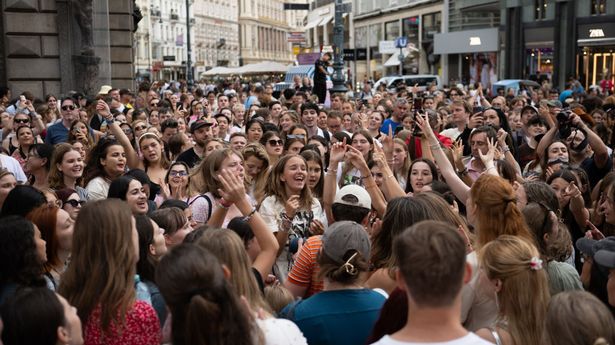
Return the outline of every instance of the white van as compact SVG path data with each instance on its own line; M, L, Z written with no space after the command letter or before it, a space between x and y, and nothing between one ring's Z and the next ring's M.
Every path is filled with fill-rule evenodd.
M384 77L378 80L374 85L374 89L378 89L379 85L384 83L387 89L396 89L398 85L402 82L407 86L412 87L417 84L419 91L425 91L430 84L435 84L438 90L442 89L442 85L440 79L438 75L404 75L402 76L390 76Z

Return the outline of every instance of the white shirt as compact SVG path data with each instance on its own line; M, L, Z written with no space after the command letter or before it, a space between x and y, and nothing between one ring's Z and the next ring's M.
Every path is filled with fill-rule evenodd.
M14 158L1 153L0 157L0 161L1 167L12 173L15 177L18 183L22 184L27 182L27 178L21 166L18 161Z
M452 128L446 129L440 132L440 136L441 135L445 136L453 140L456 140L458 136L463 132L456 127Z
M96 177L89 182L86 187L89 197L89 201L106 199L108 195L110 184L108 181L101 177Z
M429 342L425 343L423 342L419 343L415 342L405 342L392 339L389 335L386 335L377 342L373 343L373 345L493 345L493 344L479 337L475 334L470 332L463 337L449 341L443 342Z

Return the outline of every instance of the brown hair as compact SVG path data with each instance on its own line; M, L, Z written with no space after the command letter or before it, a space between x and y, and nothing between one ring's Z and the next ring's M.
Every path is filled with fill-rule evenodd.
M90 201L81 209L74 227L73 242L79 244L73 248L71 262L63 276L58 292L65 297L69 303L77 308L79 317L85 325L91 313L97 306L101 306L101 327L104 333L108 330L111 322L122 324L125 316L135 300L134 278L138 259L132 237L131 223L132 215L130 210L123 201L116 199L107 199L96 201Z
M218 189L221 188L221 183L216 177L221 167L224 160L230 157L234 154L243 160L242 154L229 148L223 148L225 149L216 150L207 156L193 171L190 175L191 184L190 185L191 190L200 193L211 192L216 197L220 197L218 193Z
M500 280L502 284L501 290L497 294L499 304L500 320L507 323L507 328L513 340L513 344L521 344L536 345L541 344L542 326L550 296L546 272L533 261L539 258L540 254L532 242L514 235L502 235L484 245L479 254L479 263L489 280Z
M210 344L219 345L231 343L241 345L262 344L255 340L262 336L241 303L240 298L234 291L225 277L221 264L214 255L200 246L184 243L173 249L163 256L158 266L156 274L156 282L172 314L172 342L176 345L194 344L199 345Z
M499 176L487 175L483 175L475 181L470 190L471 200L475 205L476 215L477 213L475 226L478 237L477 243L480 247L502 235L510 235L519 236L527 240L531 243L535 243L533 236L529 231L523 217L516 204L516 195L511 185L505 180Z
M443 307L450 306L460 294L465 273L466 255L466 246L462 238L454 227L449 224L443 222L427 220L418 223L407 229L394 240L393 250L400 271L412 299L418 306L431 307Z
M245 249L244 243L241 239L234 231L226 229L217 229L216 228L206 230L197 242L199 246L209 251L217 257L221 264L226 265L231 272L231 286L238 296L244 296L255 310L262 308L269 311L269 307L265 301L252 271L250 260Z
M300 159L305 163L307 168L307 163L302 156L294 154L289 154L280 158L276 164L270 171L267 182L266 191L267 196L276 196L276 201L284 205L291 195L287 195L285 187L285 182L281 181L281 178L284 172L285 167L289 160L296 157ZM311 210L313 199L309 186L306 183L300 194L300 208L306 210Z
M59 170L58 165L62 165L65 154L71 151L77 151L69 144L65 143L61 143L56 145L51 159L50 168L48 176L49 187L53 189L61 189L66 187L64 183L63 173ZM82 178L78 179L78 180L76 185L80 185ZM84 163L84 169L85 167L85 161Z
M245 146L242 151L244 162L250 157L254 157L259 160L263 162L263 166L261 171L255 179L251 181L253 189L253 196L256 200L258 204L264 199L266 186L270 163L268 155L265 148L261 144L257 143L252 143Z
M187 223L187 219L184 213L180 208L176 207L168 207L170 208L159 209L152 212L149 216L157 225L165 230L165 235L172 235L180 229Z
M546 316L544 334L545 336L544 343L550 345L582 345L615 344L615 319L607 307L597 298L589 292L581 291L566 291L553 296L549 304Z

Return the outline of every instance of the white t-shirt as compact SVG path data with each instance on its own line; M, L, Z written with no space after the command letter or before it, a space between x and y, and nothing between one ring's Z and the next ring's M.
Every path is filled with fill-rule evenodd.
M373 345L493 345L493 344L479 337L475 334L470 332L464 337L445 342L431 342L425 343L409 342L405 342L392 339L389 335L386 335L377 342L373 343Z
M13 174L18 183L22 184L27 182L27 178L21 166L18 161L14 158L1 153L0 158L0 166Z
M447 137L451 139L452 140L456 140L458 136L463 132L456 127L452 128L446 129L440 132L439 134Z
M263 333L265 339L265 345L307 345L307 341L299 328L291 321L284 319L270 318L263 320L257 318L256 322Z

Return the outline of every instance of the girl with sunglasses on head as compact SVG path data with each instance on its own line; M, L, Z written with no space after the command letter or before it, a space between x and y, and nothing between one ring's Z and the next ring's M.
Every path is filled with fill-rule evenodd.
M123 147L126 153L128 167L131 169L140 169L146 172L151 182L151 189L149 199L154 200L156 196L161 192L162 186L169 167L169 162L164 151L164 144L161 138L157 134L145 132L136 140L142 156L142 158L132 146L130 141L117 122L114 121L108 106L105 102L98 101L97 110L105 119L109 126L109 128L118 141Z
M32 123L30 115L23 113L18 113L13 117L12 121L12 125L9 124L10 128L10 132L8 134L4 134L4 138L2 145L5 150L11 155L19 148L19 141L17 135L17 130L21 127L31 127Z
M62 203L62 209L68 213L73 221L76 219L81 208L85 203L85 201L81 200L76 190L69 188L65 188L56 191L57 196Z
M267 131L263 136L260 141L260 142L265 148L267 152L269 159L271 165L275 165L280 158L283 152L284 146L284 142L281 138L277 132L271 131Z

